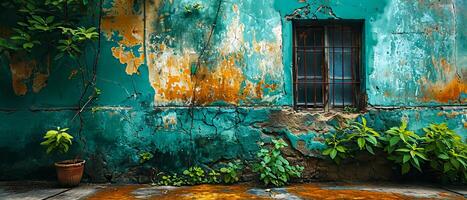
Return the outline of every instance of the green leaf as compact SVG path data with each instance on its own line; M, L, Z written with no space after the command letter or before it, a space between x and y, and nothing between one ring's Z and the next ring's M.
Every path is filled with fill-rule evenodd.
M372 147L368 145L366 145L366 147L367 151L374 155L375 154Z
M335 158L337 154L337 150L336 149L332 149L330 155L331 159L334 159Z
M34 44L29 42L28 43L24 43L23 46L24 49L29 49L34 47Z
M444 154L439 154L438 157L439 158L444 160L448 160L450 157L448 155Z
M362 149L364 148L365 144L365 140L362 138L358 138L357 140L359 148Z
M390 146L394 146L396 144L400 141L400 137L395 136L393 137L389 140L389 144Z
M285 172L285 168L284 170L283 166L279 166L281 165L277 166L280 172Z
M404 163L402 166L401 171L402 174L406 174L407 173L410 171L410 165L408 163Z
M451 170L452 168L451 164L448 162L446 162L443 167L444 171L444 173L445 173Z
M404 148L399 148L401 149L397 149L394 151L401 152L410 152L411 150Z
M413 159L414 157L415 159L415 152L416 151L413 150L409 151L409 152Z
M48 16L45 21L47 24L52 23L54 19L54 16Z
M370 135L368 135L367 140L374 145L378 144L377 143L377 140L374 136Z
M327 148L329 149L325 149L322 153L324 155L329 155L333 149L334 148Z
M345 151L345 147L341 146L337 146L336 149L340 152L344 153Z
M413 159L412 159L415 164L415 165L417 168L418 169L421 171L420 169L420 165L417 157L413 157Z
M409 159L410 161L410 157L411 158L409 154L404 154L403 158L402 162L403 160L403 163L406 163Z
M457 160L457 159L452 158L451 157L450 162L455 169L459 169L460 165L460 164Z

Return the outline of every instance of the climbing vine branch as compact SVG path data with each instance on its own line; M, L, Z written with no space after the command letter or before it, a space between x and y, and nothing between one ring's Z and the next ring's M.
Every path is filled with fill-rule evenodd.
M318 13L326 14L330 16L335 19L340 19L334 12L331 6L327 5L323 5L323 4L319 5L315 2L310 3L307 1L305 6L300 7L296 9L290 14L286 15L285 18L286 20L301 19L318 19ZM317 7L313 11L312 7Z

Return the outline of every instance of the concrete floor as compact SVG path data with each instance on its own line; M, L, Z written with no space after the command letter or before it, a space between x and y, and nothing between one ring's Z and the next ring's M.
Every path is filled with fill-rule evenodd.
M379 200L392 199L466 199L467 195L467 186L463 187L437 187L428 185L416 184L370 183L319 183L297 184L282 188L273 188L271 189L259 188L247 183L228 186L218 185L203 185L187 187L158 187L147 185L120 185L98 184L83 184L78 187L72 188L58 188L55 183L45 182L0 182L0 199L10 200L33 200L48 199L52 200L57 199L85 199L89 200L102 199L111 200L116 199L120 200L141 199L205 199L209 200L220 199L228 200L235 199L289 199L293 200L308 199L377 199Z

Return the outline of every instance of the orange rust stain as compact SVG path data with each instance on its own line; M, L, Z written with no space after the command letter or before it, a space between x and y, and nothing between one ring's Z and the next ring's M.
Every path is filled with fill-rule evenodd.
M78 73L78 70L76 69L72 69L74 70L71 70L69 75L68 78L70 80L74 78Z
M222 59L214 71L210 71L207 67L201 67L197 74L194 77L195 81L198 83L195 88L196 96L195 103L198 105L203 105L218 101L223 101L228 103L237 104L241 97L240 92L242 82L245 80L244 76L240 68L235 65L237 60L242 59L241 55L237 54L237 55L230 56Z
M106 34L107 38L110 40L115 33L120 38L118 41L119 47L112 47L112 55L119 60L121 64L126 64L126 74L131 75L138 72L138 68L144 63L144 55L137 57L131 48L140 47L143 45L144 37L144 24L142 12L134 10L135 0L116 0L112 3L112 7L108 10L106 10L107 14L102 20L102 29Z
M221 57L213 67L208 67L203 62L194 75L191 74L191 68L196 65L197 58L196 54L185 53L177 55L167 48L161 55L149 55L150 62L154 61L155 63L149 65L151 86L156 90L155 102L159 103L168 102L189 102L193 101L195 105L204 105L220 101L232 104L236 104L241 100L246 98L241 91L245 78L243 72L237 63L242 63L243 55L238 53ZM164 44L160 48L166 48Z
M461 94L463 93L467 93L467 84L465 80L460 80L462 79L458 77L454 77L450 82L439 82L432 84L428 84L426 87L424 92L426 101L435 100L439 102L445 103L452 102L456 102L460 101Z
M122 186L107 188L102 190L91 196L86 199L89 200L104 200L102 199L111 200L132 200L136 199L132 194L131 196L131 192L141 187L142 186L134 185L131 185L127 186Z
M185 101L191 100L193 86L190 71L191 64L195 62L197 57L194 55L187 53L181 55L177 55L168 52L171 50L167 50L163 55L149 54L149 61L154 63L148 65L151 85L155 91L155 102L159 103L161 102L174 101L178 100ZM160 48L165 50L165 45L160 45Z
M103 17L102 22L102 29L107 32L107 37L111 38L113 32L117 32L118 36L122 37L120 43L126 46L133 46L137 45L142 44L143 36L143 28L144 26L143 21L143 17L141 12L137 12L133 9L136 1L134 0L115 0L112 5L111 9L107 10L107 15Z
M407 200L420 199L417 198L406 196L400 194L381 192L370 191L360 190L351 190L345 189L341 190L335 189L323 189L316 185L312 184L304 184L302 185L292 186L287 188L287 191L301 198L308 199L336 200L339 199L355 199L378 200Z
M147 199L154 200L190 200L194 199L203 200L208 200L227 199L232 200L255 199L259 200L262 199L270 199L268 198L264 198L250 194L246 191L251 188L244 184L229 186L215 185L200 185L188 187L182 187L170 190L160 189L162 194L154 195ZM133 200L137 198L131 193L139 188L144 188L141 186L120 186L122 187L109 188L98 192L92 196L87 199L90 200L99 200L103 199L116 200Z
M32 86L33 92L37 93L41 91L43 87L44 88L47 84L47 82L49 75L47 74L39 73L35 73L34 79L33 80L33 84Z
M262 88L264 87L262 87L264 83L264 80L259 81L256 85L255 90L256 91L256 95L258 98L262 98L263 96L263 90Z
M111 48L112 54L115 58L118 58L121 64L126 64L126 73L130 75L135 73L139 73L138 69L144 62L144 55L142 54L141 56L137 57L133 52L129 51L125 51L122 46L118 47L113 47Z
M259 196L249 193L248 190L253 186L246 184L239 184L237 185L226 186L220 185L200 185L187 187L183 187L171 189L159 188L153 188L154 192L153 195L144 199L155 200L171 200L175 199L180 200L190 200L194 199L203 200L230 199L228 200L253 199L274 199L270 198L277 194L271 191L270 196ZM371 191L359 190L358 189L352 190L324 189L319 186L319 184L301 184L287 187L286 190L291 194L299 197L303 199L321 199L326 200L349 199L385 200L432 199L430 198L417 198L395 193ZM116 199L127 200L131 200L138 199L131 193L140 188L148 188L141 185L129 185L127 186L120 186L108 188L98 192L88 198L88 200L94 200L107 199L112 200ZM442 192L438 194L441 199L463 199L462 197Z
M249 187L243 183L239 185L228 186L214 185L201 185L169 191L168 191L166 195L160 196L153 199L168 200L178 199L181 200L190 200L194 199L205 200L215 200L222 199L235 200L254 199L258 200L263 199L271 199L269 198L265 198L250 194L248 192Z
M440 61L440 66L444 69L444 73L450 73L451 71L451 66L447 61L446 59L442 58Z
M27 80L32 76L33 72L33 71L36 67L37 64L35 60L27 61L20 60L13 56L9 65L10 66L10 70L12 74L12 84L14 92L17 95L24 95L26 94L28 89L26 83Z

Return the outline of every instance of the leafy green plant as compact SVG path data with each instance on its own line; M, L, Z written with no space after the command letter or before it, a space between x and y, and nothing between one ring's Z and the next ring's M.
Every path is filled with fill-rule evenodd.
M357 113L358 112L358 108L350 106L345 106L343 109L344 112L351 113Z
M217 184L222 182L227 183L233 183L238 181L238 177L236 176L237 170L241 168L237 165L230 163L225 168L221 168L221 170L217 170L211 169L209 171L205 171L203 168L196 166L191 167L183 171L183 172L180 176L175 173L171 175L166 175L160 176L165 173L159 174L160 180L153 183L156 185L164 185L179 186L186 185L209 184ZM229 176L229 178L226 177ZM228 180L228 182L225 181Z
M378 139L381 135L373 129L367 126L367 121L363 116L361 119L362 123L356 122L346 122L343 126L334 128L337 131L324 141L328 148L324 149L322 153L323 155L328 156L338 164L344 159L351 157L358 151L366 151L374 155L374 148L380 146Z
M374 154L374 152L373 148L378 146L378 142L377 137L380 137L380 134L378 133L373 129L367 126L367 120L363 117L361 118L362 122L363 123L356 122L352 122L351 125L351 132L348 137L350 142L355 142L355 140L359 148L359 150L363 150L366 149L369 153Z
M186 15L190 15L195 13L199 13L199 12L203 7L203 5L202 4L198 2L199 3L189 4L185 5L184 7L184 11Z
M430 159L430 167L435 170L444 174L445 181L458 182L467 182L467 144L463 142L461 137L452 130L448 128L447 124L443 123L441 124L431 124L427 127L423 129L425 133L424 141L426 153Z
M348 146L348 138L347 140L348 128L336 127L336 132L333 134L328 138L326 138L325 143L328 148L324 149L322 152L323 155L328 156L338 164L344 159L348 158L349 157L351 152L350 151L346 146Z
M207 183L212 183L216 184L221 182L222 181L218 178L221 176L221 173L215 170L211 170L208 174L207 179Z
M58 151L60 153L64 153L68 152L69 148L72 144L72 141L73 137L65 131L69 130L69 128L63 128L57 127L57 130L50 130L45 133L44 137L42 137L46 140L40 143L40 144L46 147L46 151L48 155L49 154L54 151Z
M186 181L184 177L180 176L179 176L175 173L171 175L163 175L159 181L155 183L155 185L164 186L175 186L180 187L178 186L186 185Z
M235 183L239 181L239 174L238 176L239 170L242 168L238 164L229 162L227 165L227 166L220 168L220 170L219 170L222 177L222 181L227 184L230 184Z
M140 162L142 164L152 159L153 158L153 154L149 152L143 152L139 154Z
M183 175L187 176L187 183L191 185L199 184L202 183L206 183L207 181L204 170L200 167L196 166L192 167L191 167L183 171Z
M8 37L0 38L0 51L8 51L12 53L24 51L28 52L35 51L42 53L45 50L47 54L54 55L56 59L60 59L66 54L71 58L75 59L79 56L87 41L92 41L98 38L98 34L96 28L92 26L88 28L76 25L79 20L87 15L83 12L83 8L88 5L88 0L43 0L39 1L29 0L13 0L0 4L0 9L14 10L18 20L15 26L11 28L13 34ZM44 56L40 54L36 56Z
M381 139L387 143L384 149L388 154L388 159L392 161L401 166L401 173L404 174L408 173L412 166L422 172L421 164L428 160L425 149L422 144L422 138L413 132L414 131L407 130L407 121L403 119L401 126L397 127L393 127L389 130L385 132L387 134Z
M291 178L296 178L300 177L304 167L297 165L292 167L287 160L282 156L281 149L287 146L289 146L281 139L278 140L272 139L273 147L269 148L264 147L264 143L260 145L263 146L257 154L257 156L260 160L260 163L255 164L253 171L260 173L260 179L267 187L270 183L276 186L282 186L287 184Z

